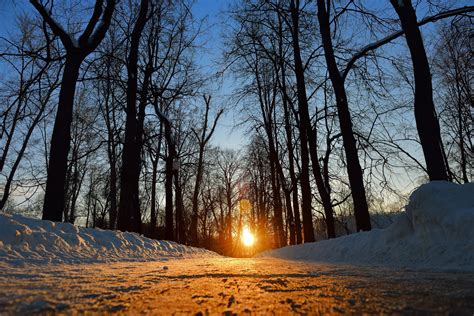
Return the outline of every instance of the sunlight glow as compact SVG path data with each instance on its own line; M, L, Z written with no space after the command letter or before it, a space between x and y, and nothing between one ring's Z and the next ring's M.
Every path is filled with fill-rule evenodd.
M242 231L241 239L243 243L246 247L251 247L255 243L255 239L254 235L250 232L249 228L245 226Z

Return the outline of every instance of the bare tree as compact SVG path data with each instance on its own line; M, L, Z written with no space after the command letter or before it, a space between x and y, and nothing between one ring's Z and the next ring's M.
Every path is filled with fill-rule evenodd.
M307 138L309 151L312 163L313 172L324 209L325 213L325 218L328 238L335 238L334 217L329 191L324 182L322 175L316 148L316 137L315 132L312 127L308 109L308 99L306 93L306 88L303 64L300 51L299 42L299 0L291 0L290 7L292 23L292 33L295 68L295 72L297 83L298 98L300 117L300 123L303 128ZM305 241L315 241L313 229L310 233L305 230ZM304 214L309 212L303 211L304 226L309 220L309 216Z
M91 17L85 29L78 39L65 31L53 17L50 11L39 0L30 0L31 3L44 19L55 35L59 37L66 51L66 57L59 96L58 109L51 139L51 146L47 181L43 209L43 219L55 221L61 221L65 202L65 184L67 165L67 160L70 144L71 123L72 119L75 89L82 61L93 52L103 39L110 24L115 5L115 0L108 0L104 10L104 0L97 0Z
M322 41L329 74L333 87L335 95L340 126L344 147L347 164L347 169L351 190L352 197L354 204L354 211L357 229L366 231L371 229L370 216L368 210L362 170L358 156L356 142L353 131L351 115L349 109L346 92L343 79L337 65L331 38L329 5L327 6L325 0L318 0L318 17Z
M454 23L442 25L440 29L442 35L434 59L434 74L438 79L439 83L436 89L442 101L439 105L439 115L446 141L447 159L453 163L449 171L454 181L468 183L472 178L474 169L472 135L473 114L471 110L474 106L474 97L472 91L472 76L474 47L473 42L469 40L470 32L470 22L466 19L462 19Z
M123 148L121 176L120 180L121 186L117 226L118 230L127 231L141 232L141 216L139 198L140 159L143 133L144 107L143 104L137 114L137 108L136 104L137 100L138 62L138 55L142 33L149 18L148 14L149 0L141 0L139 13L132 32L130 42L130 47L127 66L128 81L127 82L127 113L125 129L125 140ZM142 91L146 96L147 91L146 82L142 87ZM147 104L142 96L140 102Z
M13 159L3 184L3 194L0 200L0 211L4 208L14 188L14 182L17 171L38 125L45 118L52 95L59 85L59 73L61 66L54 67L53 60L58 59L51 39L48 35L43 24L42 34L38 35L31 30L34 21L26 16L20 19L19 27L22 35L17 44L13 41L8 41L12 47L6 50L0 57L15 65L18 60L18 66L13 67L18 73L18 82L14 81L15 90L7 93L12 96L3 101L9 104L0 112L1 124L0 138L2 142L2 150L0 158L0 173L6 166L9 157ZM16 142L19 146L12 155L10 150Z
M198 200L200 192L200 188L202 179L204 156L205 149L215 130L218 121L223 112L222 109L218 111L210 128L208 125L211 96L204 96L205 107L203 124L200 128L200 130L192 129L192 131L198 143L199 148L198 151L198 159L196 169L196 176L192 204L192 210L190 232L191 245L198 245Z

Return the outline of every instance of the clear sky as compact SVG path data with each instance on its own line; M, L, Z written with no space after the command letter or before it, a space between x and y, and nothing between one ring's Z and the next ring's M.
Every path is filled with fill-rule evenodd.
M225 12L235 0L197 0L193 7L193 13L198 20L205 19L205 26L202 38L204 43L204 47L197 59L204 69L209 74L214 74L220 70L220 64L222 57L223 47L222 26L225 21ZM248 142L243 129L234 127L239 120L238 112L233 109L229 101L231 89L228 77L213 84L211 88L213 99L213 105L217 107L225 107L225 112L216 129L213 139L213 143L222 147L238 149Z
M15 16L19 13L24 9L25 1L4 0L0 0L0 36L5 36L10 31L15 28Z

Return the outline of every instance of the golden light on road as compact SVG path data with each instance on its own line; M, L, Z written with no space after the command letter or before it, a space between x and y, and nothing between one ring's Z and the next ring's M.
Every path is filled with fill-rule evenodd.
M243 243L246 247L251 247L255 243L255 239L254 235L250 232L249 228L245 226L242 231L241 239Z

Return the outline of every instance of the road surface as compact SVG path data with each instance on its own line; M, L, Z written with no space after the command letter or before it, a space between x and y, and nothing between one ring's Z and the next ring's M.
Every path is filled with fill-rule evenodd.
M266 258L248 259L220 258L200 258L196 259L174 259L151 262L128 262L101 264L50 265L42 267L19 267L0 270L0 314L57 314L98 313L178 315L237 315L340 314L364 313L415 314L457 314L474 315L474 274L444 273L406 271L296 262Z

